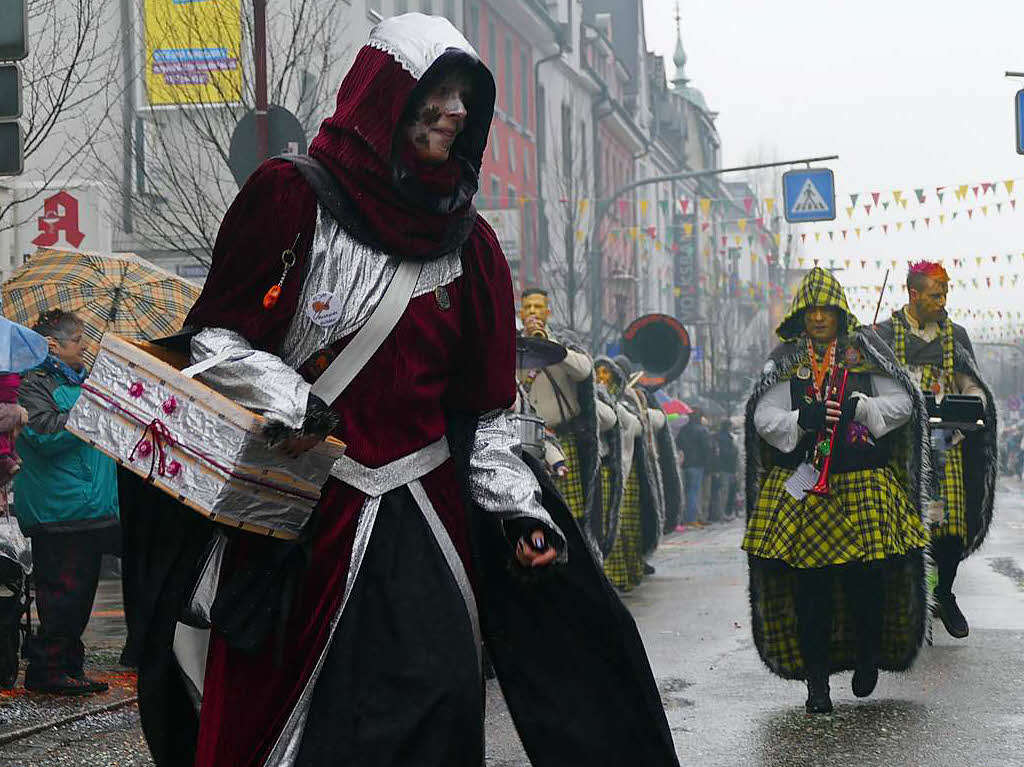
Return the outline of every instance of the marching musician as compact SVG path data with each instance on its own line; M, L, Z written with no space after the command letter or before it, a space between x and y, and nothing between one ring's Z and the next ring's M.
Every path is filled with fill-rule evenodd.
M551 311L548 292L541 287L530 287L522 292L520 314L525 336L543 338L563 344L568 350L563 362L541 368L517 370L518 380L535 412L544 419L545 426L556 435L564 458L564 470L554 478L574 517L580 522L592 545L597 548L592 526L594 517L598 514L599 440L598 408L592 359L583 348L566 337L556 339L549 326Z
M873 692L879 669L902 670L911 667L923 639L926 607L923 551L929 536L920 512L925 484L917 469L928 442L923 400L914 384L873 330L858 327L839 282L828 272L816 267L805 276L777 333L782 342L771 355L747 405L746 436L747 526L742 548L748 553L753 636L761 658L772 672L786 679L806 680L808 713L831 713L829 674L853 668L853 693L860 698ZM902 486L890 464L894 455L907 455L907 487Z
M603 356L595 359L594 365L598 403L600 474L600 499L601 513L600 520L595 519L595 530L603 556L607 557L610 553L618 534L624 490L625 476L623 469L624 438L629 434L622 430L629 426L620 416L617 398L612 392L615 387L609 358Z
M981 377L969 336L963 327L950 321L945 310L949 276L940 263L922 261L909 267L906 283L909 303L892 314L891 319L879 325L878 333L892 348L899 362L908 366L911 376L924 391L933 393L939 402L949 393L979 397L985 408L984 428L964 435L960 431L933 433L933 446L940 450L938 466L933 460L933 469L940 473L938 479L941 500L937 500L932 522L931 554L936 565L938 580L934 593L936 610L948 633L955 638L965 638L969 632L969 624L958 605L952 589L959 563L981 546L992 520L998 462L996 415L992 393Z

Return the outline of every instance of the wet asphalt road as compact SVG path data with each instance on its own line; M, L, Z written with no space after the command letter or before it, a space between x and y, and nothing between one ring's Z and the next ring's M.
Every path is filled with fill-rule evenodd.
M652 561L658 573L625 598L642 631L662 693L681 764L705 767L918 767L991 767L1024 763L1024 485L1009 481L1001 484L997 521L985 547L962 567L955 591L973 629L968 640L952 640L936 622L935 646L925 647L911 673L882 676L875 694L866 701L856 701L849 689L849 674L832 678L835 715L811 718L803 713L804 686L775 678L759 662L750 637L743 556L738 547L743 532L739 521L667 538ZM134 706L0 747L0 767L42 765L149 765ZM495 684L490 683L488 719L488 766L519 767L528 765ZM97 643L116 641L118 612L107 605L90 629ZM10 710L11 699L0 700L0 722Z

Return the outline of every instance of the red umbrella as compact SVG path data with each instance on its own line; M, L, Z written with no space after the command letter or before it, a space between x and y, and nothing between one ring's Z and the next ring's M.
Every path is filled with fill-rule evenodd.
M672 416L677 416L688 415L692 413L693 409L685 403L677 399L670 399L662 403L662 408L667 415Z

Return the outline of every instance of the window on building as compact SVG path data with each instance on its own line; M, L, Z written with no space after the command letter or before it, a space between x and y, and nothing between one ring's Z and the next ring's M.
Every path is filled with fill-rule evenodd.
M509 185L507 188L507 207L515 207L517 204L517 194L516 190L514 186Z
M511 37L505 35L504 44L504 108L509 115L515 114L517 108L515 74L515 69L513 55L514 51Z
M497 132L492 128L490 136L490 142L492 150L492 158L494 162L498 162L500 159L500 148Z
M480 10L478 5L474 4L469 6L469 16L467 28L467 37L472 46L479 52L480 48L480 39L479 35L480 23Z
M489 207L496 207L500 206L501 192L501 182L498 176L492 174L491 179L491 198Z
M524 145L522 157L523 173L524 180L528 182L530 179L530 168L531 164L530 159L530 151L528 145Z
M514 173L516 169L515 141L514 136L510 136L508 150L508 160L509 170Z
M408 12L408 0L394 0L394 15L399 15L404 14Z
M588 158L586 134L586 123L580 120L579 127L579 138L578 145L580 149L580 164L578 180L582 190L586 189L588 185Z
M520 98L521 121L524 126L528 126L530 118L529 102L530 80L530 66L528 57L526 53L521 51L520 56L520 75L521 83Z
M537 85L536 120L537 149L538 163L544 163L546 158L546 141L547 135L546 112L546 94L543 86Z
M497 43L496 30L494 21L489 19L487 25L487 59L493 71L496 67L498 62L497 57Z

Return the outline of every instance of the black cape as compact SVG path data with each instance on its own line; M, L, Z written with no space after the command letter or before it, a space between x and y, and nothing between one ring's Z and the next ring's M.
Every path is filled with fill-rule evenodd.
M525 571L514 564L507 534L496 519L467 502L473 551L475 588L484 640L516 726L532 764L542 767L606 764L679 765L658 690L636 625L591 554L590 546L541 464L525 457L543 489L542 503L566 536L568 563L540 571ZM139 599L130 612L141 653L138 688L143 728L157 767L185 767L194 763L198 724L194 707L170 650L176 623L214 524L137 478L126 489L126 555L132 579L131 592ZM456 417L450 422L449 439L461 479L466 481L474 423ZM275 561L274 547L282 545L277 561L288 561L287 543L268 540L268 560ZM280 580L271 566L267 579ZM269 587L268 600L277 599Z
M954 370L971 376L980 385L985 395L985 428L967 433L963 446L965 505L967 528L967 544L961 556L966 558L981 546L991 525L994 511L995 489L999 465L997 415L993 392L981 376L967 331L960 325L953 323L954 357ZM906 335L908 365L942 365L942 353L941 336L928 344L908 331ZM891 346L895 337L891 319L877 325L878 335Z

